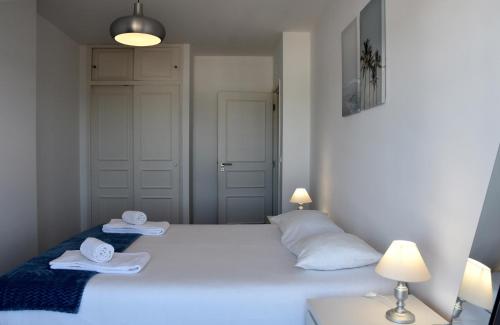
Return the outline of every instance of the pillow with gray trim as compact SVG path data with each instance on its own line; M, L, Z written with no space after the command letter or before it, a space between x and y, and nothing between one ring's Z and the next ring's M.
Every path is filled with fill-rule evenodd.
M328 232L337 233L343 233L344 231L339 227L325 214L316 210L295 210L270 218L270 222L279 226L282 233L281 241L285 247L287 247L290 251L296 255L299 254L291 248L299 241L307 237Z

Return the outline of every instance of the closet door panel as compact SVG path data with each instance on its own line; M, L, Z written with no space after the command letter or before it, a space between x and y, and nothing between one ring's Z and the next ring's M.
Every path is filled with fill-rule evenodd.
M133 60L134 54L133 49L93 49L92 54L92 81L116 81L133 80Z
M134 91L134 172L135 208L146 213L149 220L179 223L179 173L180 113L179 86L135 86Z
M134 78L136 80L170 80L175 81L180 80L182 76L181 71L181 49L176 47L170 48L141 48L135 49L135 55Z
M133 92L131 87L115 86L96 86L92 88L91 113L91 146L92 168L91 225L96 225L108 222L112 218L120 218L122 211L133 208L132 144Z

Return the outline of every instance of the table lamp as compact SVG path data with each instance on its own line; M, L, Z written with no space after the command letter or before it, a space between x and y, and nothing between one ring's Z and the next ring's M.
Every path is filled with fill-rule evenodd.
M485 265L473 259L469 258L467 262L458 297L453 312L453 319L457 319L460 315L463 309L463 303L466 301L477 306L491 311L493 306L493 290L491 269Z
M312 202L312 201L308 193L305 188L297 188L290 199L290 202L298 204L298 210L303 210L303 204L307 204Z
M383 277L393 280L398 281L397 286L394 291L397 302L396 307L386 312L386 318L390 321L400 324L410 324L415 322L415 317L413 313L405 309L405 301L408 297L408 291L407 282L423 282L430 279L430 274L416 244L408 241L397 240L393 242L379 262L376 268L376 272Z

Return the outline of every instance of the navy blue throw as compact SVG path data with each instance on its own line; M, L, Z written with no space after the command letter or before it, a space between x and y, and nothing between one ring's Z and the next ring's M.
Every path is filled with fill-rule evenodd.
M67 250L78 250L82 242L88 237L95 237L112 245L116 252L122 252L132 244L140 235L132 234L110 234L102 232L102 225L81 233L38 256L32 259L0 278L0 311L29 310L40 310L61 312L74 314L78 313L84 289L88 281L94 276L96 272L65 270L52 270L49 266L50 261L60 256Z

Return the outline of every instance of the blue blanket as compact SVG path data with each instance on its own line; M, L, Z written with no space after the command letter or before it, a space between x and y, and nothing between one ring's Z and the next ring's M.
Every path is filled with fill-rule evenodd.
M0 311L25 310L40 310L70 313L78 313L83 292L88 281L97 273L84 271L50 270L49 262L63 254L67 250L78 250L82 242L88 237L95 237L112 245L117 252L122 252L134 242L140 235L132 234L108 234L102 232L102 225L84 232L62 243L39 256L34 258L0 278Z

